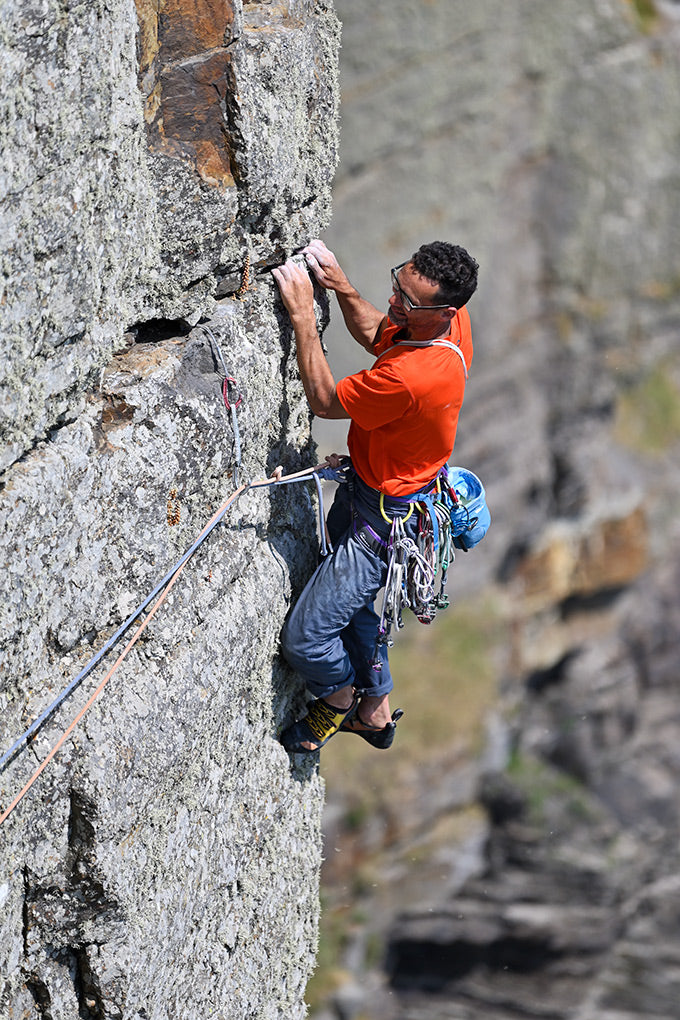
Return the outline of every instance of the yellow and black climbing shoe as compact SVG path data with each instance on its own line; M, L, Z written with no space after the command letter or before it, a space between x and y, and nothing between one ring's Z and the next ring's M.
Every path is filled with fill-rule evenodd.
M356 711L358 700L354 697L350 706L343 709L336 708L323 699L317 699L309 704L307 715L283 731L280 740L286 750L292 753L311 753L322 747ZM311 747L304 747L302 743L309 743L315 745Z

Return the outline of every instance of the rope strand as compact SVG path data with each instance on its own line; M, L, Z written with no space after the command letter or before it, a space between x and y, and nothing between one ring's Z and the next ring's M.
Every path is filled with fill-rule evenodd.
M183 568L183 563L171 579L146 618L141 624L117 659L83 707L78 713L18 794L0 817L0 826L23 798L67 739L78 723L97 698L144 631L164 601L177 580Z
M319 478L324 476L328 464L322 464L286 476L281 476L278 470L270 478L257 480L240 486L221 505L180 559L174 564L159 583L105 644L58 696L11 746L0 759L0 772L14 758L17 753L89 674L126 631L135 623L150 604L157 598L151 610L88 701L76 716L23 788L0 817L1 825L23 798L104 688L124 660L164 601L179 577L185 565L223 518L230 506L250 489L268 487L300 481L315 480L320 501L320 511L323 515L322 494ZM322 528L322 548L326 547L325 532Z

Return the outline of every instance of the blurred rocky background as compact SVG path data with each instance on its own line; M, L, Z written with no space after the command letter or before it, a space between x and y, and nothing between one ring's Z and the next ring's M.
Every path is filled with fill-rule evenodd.
M341 23L341 161L334 185L334 218L324 237L363 294L383 307L389 294L389 271L425 241L441 238L465 245L480 261L480 287L470 306L476 348L454 458L484 480L493 514L493 527L481 547L457 559L448 579L453 606L428 629L411 620L392 650L399 683L392 704L406 709L394 746L384 757L352 736L335 740L320 757L327 788L321 953L309 994L317 1020L513 1020L524 1017L578 1020L676 1020L680 1015L680 795L680 517L680 117L680 4L657 0L563 0L559 3L438 0L336 0ZM326 339L337 375L366 364L334 309ZM343 449L344 431L322 423L316 430L323 449Z

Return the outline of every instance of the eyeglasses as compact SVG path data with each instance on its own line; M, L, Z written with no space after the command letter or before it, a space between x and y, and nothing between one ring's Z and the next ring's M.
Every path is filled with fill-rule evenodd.
M411 260L407 260L391 270L391 274L393 291L398 295L404 308L408 312L422 310L427 310L442 309L452 307L448 304L424 305L415 305L412 301L405 293L399 284L398 273Z

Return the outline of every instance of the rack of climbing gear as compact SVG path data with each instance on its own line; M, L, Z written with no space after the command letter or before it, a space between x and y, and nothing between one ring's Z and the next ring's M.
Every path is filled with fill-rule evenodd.
M420 496L410 503L407 514L390 519L384 512L384 502L381 496L380 507L382 516L391 527L387 548L387 575L372 667L376 672L382 669L381 648L393 646L392 629L403 628L403 609L410 609L422 624L431 624L438 610L449 608L449 598L445 591L449 568L455 559L455 548L466 551L481 541L491 523L483 486L477 476L467 469L445 465L439 473L434 491ZM405 533L405 525L415 510L418 514L417 534L415 540ZM435 589L439 575L439 590Z

